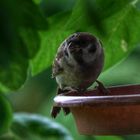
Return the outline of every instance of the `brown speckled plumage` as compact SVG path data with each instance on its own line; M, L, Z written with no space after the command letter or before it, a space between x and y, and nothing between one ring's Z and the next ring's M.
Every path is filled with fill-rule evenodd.
M52 73L52 77L55 77L58 84L59 89L57 94L64 93L67 91L75 90L79 92L79 91L83 91L87 89L90 85L96 81L103 67L104 61L104 52L100 42L96 37L88 33L82 32L78 33L76 33L67 38L60 46L58 49L56 56L53 63ZM58 107L53 107L51 114L54 118L56 117L60 110L60 108ZM69 109L67 108L63 108L65 114L69 114Z
M60 78L62 78L62 82L61 80L57 80L59 87L62 89L69 87L76 89L80 89L81 88L85 89L89 87L97 78L101 71L103 66L104 58L103 48L102 48L100 43L99 40L92 35L88 33L74 33L76 34L72 35L61 44L56 55L53 65L53 74L52 72L53 77ZM84 58L82 58L83 53L82 55L80 52L84 47L84 49L90 44L91 44L91 48L88 50L95 51L99 51L97 52L93 52L95 59L89 63L85 62ZM71 43L71 50L73 57L74 58L71 58L76 60L70 63L69 60L67 60L65 56L66 54L66 49ZM90 56L86 56L88 57L92 57L92 55ZM92 45L94 45L93 48L92 50ZM60 81L61 83L58 82Z

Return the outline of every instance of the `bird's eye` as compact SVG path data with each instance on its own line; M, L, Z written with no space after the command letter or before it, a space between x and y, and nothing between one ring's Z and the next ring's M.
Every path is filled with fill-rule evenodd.
M96 44L94 44L89 48L88 52L91 53L95 53L96 49Z

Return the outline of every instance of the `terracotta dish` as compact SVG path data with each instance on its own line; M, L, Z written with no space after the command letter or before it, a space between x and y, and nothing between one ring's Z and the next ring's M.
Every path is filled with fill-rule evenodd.
M55 97L54 99L56 106L63 107L69 107L75 119L80 134L95 135L113 135L136 134L140 134L140 85L129 85L125 86L121 86L113 87L106 88L110 91L108 95L104 95L98 90L94 90L85 92L80 94L72 92L65 95L62 94Z

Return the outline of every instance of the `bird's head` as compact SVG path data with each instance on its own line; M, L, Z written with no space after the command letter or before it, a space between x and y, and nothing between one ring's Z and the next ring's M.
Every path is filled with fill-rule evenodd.
M81 32L77 32L79 33L75 33L69 37L64 41L65 45L64 50L64 54L67 60L72 61L72 59L78 63L81 64L83 63L88 64L92 63L96 58L102 51L102 49L100 41L94 36L89 33Z

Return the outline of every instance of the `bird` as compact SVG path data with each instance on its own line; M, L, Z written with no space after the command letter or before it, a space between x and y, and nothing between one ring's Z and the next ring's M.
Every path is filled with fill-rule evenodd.
M90 33L86 32L76 32L71 35L63 41L58 49L52 65L52 77L55 78L58 85L58 89L57 94L61 94L62 93L64 94L70 91L76 91L80 93L87 90L88 86L89 87L96 81L100 87L104 88L103 84L97 80L97 79L101 72L103 68L104 64L104 49L103 49L101 41L96 37ZM51 117L55 118L60 111L61 107L53 106L51 113ZM63 108L64 112L66 115L70 112L69 108Z

